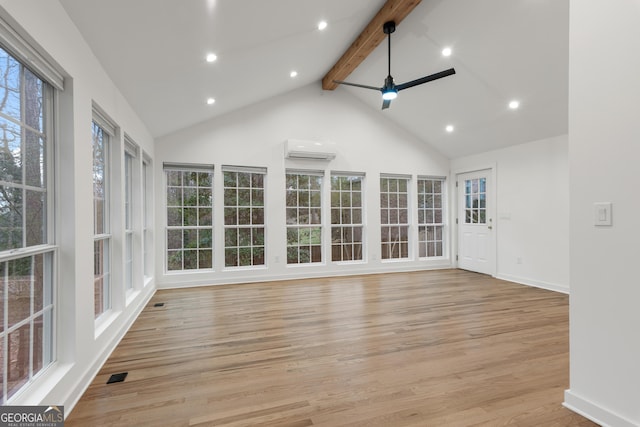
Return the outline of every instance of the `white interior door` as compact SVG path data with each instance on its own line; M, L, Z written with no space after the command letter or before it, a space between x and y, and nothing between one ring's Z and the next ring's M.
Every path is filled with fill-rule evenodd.
M493 195L491 189L491 169L461 174L457 175L458 208L458 268L493 275L495 270L495 235L493 224Z

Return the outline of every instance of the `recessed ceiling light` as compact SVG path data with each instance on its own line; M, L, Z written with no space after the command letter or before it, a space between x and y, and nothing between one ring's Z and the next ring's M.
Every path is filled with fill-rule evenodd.
M317 28L321 31L327 28L328 24L325 20L319 22Z
M213 98L208 98L207 101L206 101L208 105L213 105L215 103L215 99Z
M217 55L213 53L210 53L206 55L206 61L210 63L215 62L217 59Z
M445 128L446 131L450 133L454 131L454 126L452 125L447 125Z
M290 77L292 78L294 78L298 75L297 71L293 70L295 71L291 71L290 73Z
M509 102L509 108L512 109L518 109L519 107L519 101L515 100L513 100Z
M447 47L443 48L442 52L441 52L443 56L447 57L451 55L452 53L452 49L450 47Z

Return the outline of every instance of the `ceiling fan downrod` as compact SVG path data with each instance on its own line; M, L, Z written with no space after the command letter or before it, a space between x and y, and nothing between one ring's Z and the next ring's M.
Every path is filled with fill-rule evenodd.
M396 31L395 30L395 22L393 21L388 21L383 24L383 32L388 35L388 76L392 75L391 74L391 34Z

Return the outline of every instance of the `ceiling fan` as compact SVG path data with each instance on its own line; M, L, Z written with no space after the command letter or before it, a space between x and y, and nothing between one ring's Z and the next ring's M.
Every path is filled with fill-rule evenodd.
M383 87L377 87L341 81L334 80L334 83L376 90L381 92L383 101L382 110L389 108L391 101L397 97L399 91L451 75L455 74L455 69L452 68L433 74L414 80L396 85L391 74L391 35L395 30L395 21L389 21L383 24L383 32L388 35L388 75L385 80Z

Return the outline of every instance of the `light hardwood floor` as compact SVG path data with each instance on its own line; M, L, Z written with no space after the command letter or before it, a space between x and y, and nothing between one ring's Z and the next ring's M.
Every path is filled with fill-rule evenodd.
M158 291L106 363L66 421L66 426L316 426L593 426L597 425L562 407L563 392L568 386L568 297L561 294L519 285L460 270L433 271L316 279ZM129 372L123 383L105 384L111 373ZM152 307L156 302L165 302L165 307Z

